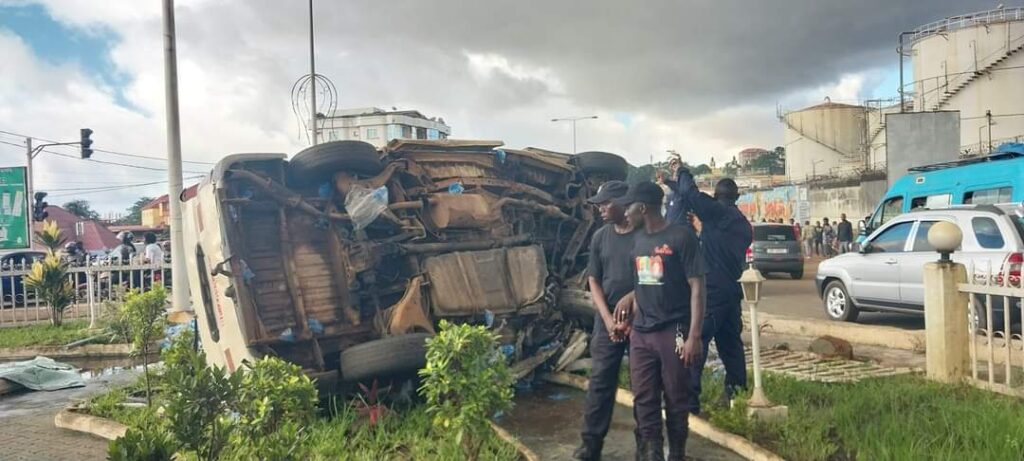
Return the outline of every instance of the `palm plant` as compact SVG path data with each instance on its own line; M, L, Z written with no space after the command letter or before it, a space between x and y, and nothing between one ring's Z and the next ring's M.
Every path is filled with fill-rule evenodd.
M34 262L30 271L23 279L26 288L34 290L39 298L51 308L51 323L55 326L61 326L64 312L74 301L74 289L67 275L67 264L58 256L58 251L65 240L61 231L54 221L46 221L41 230L35 233L35 241L47 249L47 256L40 261Z

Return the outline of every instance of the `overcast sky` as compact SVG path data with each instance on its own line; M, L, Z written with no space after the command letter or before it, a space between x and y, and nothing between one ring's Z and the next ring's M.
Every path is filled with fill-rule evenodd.
M549 121L554 117L595 114L600 118L579 123L578 149L618 152L636 165L662 159L666 149L676 149L691 163L728 159L744 147L772 147L783 142L775 108L794 109L824 100L848 102L896 95L896 38L898 33L941 18L996 7L988 2L952 0L607 1L319 0L316 5L317 70L337 84L339 108L373 106L416 110L446 119L454 137L497 139L512 147L535 146L564 151L571 150L570 126ZM0 0L0 130L50 139L75 140L80 126L93 128L96 148L155 157L165 157L162 39L159 0ZM178 50L184 158L196 162L213 162L230 152L296 152L308 143L292 110L290 91L295 80L309 71L307 2L303 0L181 0L177 1ZM87 162L44 153L35 161L37 190L53 190L51 204L82 197L104 212L124 209L139 197L160 195L167 185L127 187L166 179L162 162L97 152L93 159L144 166L136 168ZM24 152L21 138L0 133L0 166L24 165ZM185 164L186 178L209 170L209 164ZM107 185L124 188L100 192L86 189ZM78 156L74 147L52 149Z

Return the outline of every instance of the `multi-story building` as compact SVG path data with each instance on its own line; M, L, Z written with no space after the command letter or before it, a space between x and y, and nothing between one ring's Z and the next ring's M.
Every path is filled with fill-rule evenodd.
M367 142L379 148L384 146L393 139L445 139L451 134L451 128L439 117L427 117L415 110L397 110L387 111L377 108L358 108L333 111L332 115L323 118L318 129L321 141L348 140L359 140Z

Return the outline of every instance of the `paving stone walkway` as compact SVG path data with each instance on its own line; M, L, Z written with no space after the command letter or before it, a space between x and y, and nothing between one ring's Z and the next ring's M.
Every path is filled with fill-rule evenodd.
M579 443L579 433L582 422L584 392L575 389L554 385L542 385L529 394L517 396L513 410L498 423L517 437L523 443L545 460L568 460ZM602 459L606 461L631 461L635 459L634 422L631 409L617 404L614 412L612 425L605 442ZM714 461L740 461L744 459L731 451L691 433L686 454L695 460Z
M87 387L50 392L27 392L0 397L0 461L88 461L106 459L108 441L99 438L71 431L56 428L53 423L55 414L72 402L86 399L107 389L111 386L127 383L134 379L134 372L124 372L120 374L89 379Z

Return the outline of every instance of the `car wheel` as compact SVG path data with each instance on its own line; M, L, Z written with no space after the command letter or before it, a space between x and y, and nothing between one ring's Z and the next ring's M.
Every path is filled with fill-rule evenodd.
M801 269L801 271L794 272L790 274L791 278L795 280L799 280L803 278L804 274L804 273Z
M293 185L304 185L317 184L330 180L337 171L347 171L368 176L378 175L383 169L382 163L375 147L367 142L349 140L329 142L309 147L297 153L289 162L288 170L289 174L289 179Z
M361 382L371 378L399 376L414 373L426 365L426 339L431 335L424 333L413 333L389 337L356 345L342 351L340 357L340 368L342 379L348 382Z
M973 317L969 319L969 328L977 334L984 334L989 328L988 314L986 304L985 296L974 295L972 295L975 307L975 312ZM992 297L993 304L992 309L993 321L990 323L994 333L1005 330L1006 324L1003 311L1004 307L1004 303L1002 297ZM1013 309L1011 312L1011 324L1016 320L1020 317L1014 314L1020 309Z
M585 176L598 175L603 177L607 180L626 180L628 173L628 164L625 159L615 154L606 152L592 151L578 154L573 157L572 161L580 170Z
M859 313L858 309L854 304L842 282L836 280L827 284L824 293L823 300L826 313L831 320L852 322L856 321Z

